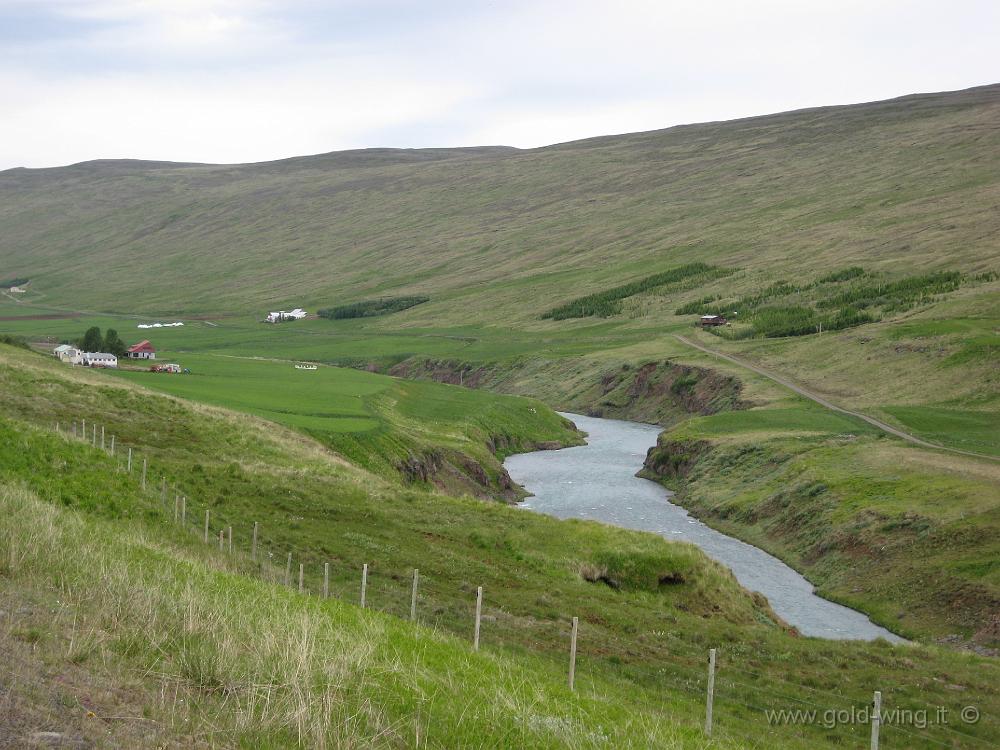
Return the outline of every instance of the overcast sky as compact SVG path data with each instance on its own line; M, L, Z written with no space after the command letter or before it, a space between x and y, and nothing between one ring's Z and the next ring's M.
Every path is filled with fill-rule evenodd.
M957 89L1000 81L1000 0L536 0L532 2L455 0L0 0L0 167L61 165L96 158L135 158L217 162L245 162L368 146L416 147L495 144L531 147L596 135L635 131L819 105L875 100L909 93Z

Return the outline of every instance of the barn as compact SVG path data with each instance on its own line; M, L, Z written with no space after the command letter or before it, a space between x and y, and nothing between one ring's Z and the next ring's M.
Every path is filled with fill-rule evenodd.
M150 360L155 359L155 350L148 340L144 340L126 349L126 356L131 359L145 359Z

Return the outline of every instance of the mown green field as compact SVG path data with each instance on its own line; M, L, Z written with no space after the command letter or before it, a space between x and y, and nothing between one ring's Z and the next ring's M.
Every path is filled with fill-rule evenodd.
M802 699L826 707L863 708L878 685L887 704L914 709L940 704L956 712L974 695L984 714L976 726L884 727L883 739L914 747L987 741L994 733L997 676L994 660L932 646L826 642L789 636L727 573L692 547L592 523L559 521L497 504L399 488L354 466L333 462L320 445L274 423L158 395L106 374L70 369L33 354L0 347L0 382L8 411L0 424L0 479L2 503L0 597L26 612L3 636L20 674L32 674L34 695L61 696L60 726L86 726L86 707L112 714L126 695L130 710L155 721L160 737L215 737L218 743L281 747L290 743L410 745L417 731L443 746L464 745L475 735L487 746L566 747L700 747L707 647L719 647L715 746L838 747L866 742L867 725L768 726L763 708L798 707ZM305 565L305 587L313 596L322 589L322 563L331 562L331 591L346 602L357 602L360 564L370 563L369 615L338 602L327 604L240 576L282 581L286 552ZM85 418L119 437L116 458L51 429ZM564 687L569 616L581 617L576 696ZM482 656L469 654L470 620L478 584L486 589ZM149 461L149 491L121 469L125 445ZM432 629L406 626L411 568L421 569L418 622ZM218 554L214 535L231 524L237 555ZM589 579L600 566L629 584L620 591ZM253 520L260 523L260 564L246 559ZM187 497L188 528L174 526L174 494ZM210 546L201 543L204 510L210 510ZM141 745L126 725L109 730ZM679 583L668 587L655 583L668 570ZM94 683L117 687L109 694L92 690ZM160 496L159 476L168 482L166 503ZM60 678L71 669L77 683Z

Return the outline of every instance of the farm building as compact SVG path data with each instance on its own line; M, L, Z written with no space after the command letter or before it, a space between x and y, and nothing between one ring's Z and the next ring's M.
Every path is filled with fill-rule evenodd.
M147 339L127 348L126 356L131 359L155 359L155 350Z
M63 362L69 362L78 365L81 353L80 350L73 346L68 344L64 344L56 347L53 351L53 355Z
M307 312L300 308L296 308L290 311L280 311L270 312L265 320L270 323L275 323L305 318L307 316Z
M173 363L164 363L166 364L155 365L150 368L150 372L156 372L177 374L182 372L182 369L179 364Z
M704 327L718 326L727 324L727 321L725 317L720 315L703 315L700 319L700 325Z
M84 366L104 368L117 368L118 364L117 358L114 354L99 352L83 352L81 355L81 362Z

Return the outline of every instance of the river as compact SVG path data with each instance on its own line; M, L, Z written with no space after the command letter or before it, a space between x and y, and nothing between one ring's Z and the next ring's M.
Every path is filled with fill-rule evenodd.
M872 640L880 637L893 642L903 642L902 638L871 622L866 615L820 597L805 578L778 559L760 549L715 530L689 515L685 509L670 502L671 493L659 484L634 476L642 465L648 449L654 445L661 429L656 426L568 414L563 414L588 434L587 445L554 451L544 451L510 456L504 464L513 480L534 494L523 503L524 508L562 518L580 518L657 533L668 539L692 542L714 559L729 567L743 587L764 594L777 614L805 635L833 639L855 639Z

